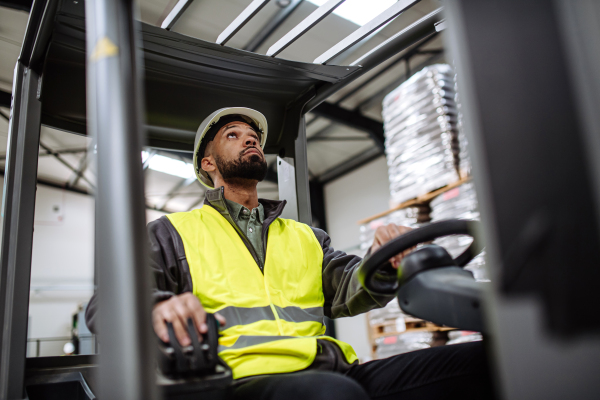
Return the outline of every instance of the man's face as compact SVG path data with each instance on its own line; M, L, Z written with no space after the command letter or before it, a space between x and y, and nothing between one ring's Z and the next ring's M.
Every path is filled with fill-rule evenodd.
M202 162L202 166L206 171L204 160L208 158L214 166L215 165L224 181L243 179L261 181L265 178L267 170L267 166L262 148L260 146L260 141L259 134L252 129L247 123L235 121L222 127L216 135L214 139L207 147L205 157Z

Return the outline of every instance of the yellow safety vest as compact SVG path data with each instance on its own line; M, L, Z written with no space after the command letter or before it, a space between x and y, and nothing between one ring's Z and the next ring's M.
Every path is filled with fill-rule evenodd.
M316 355L318 338L336 342L350 364L358 359L351 345L324 335L323 311L324 297L322 286L322 249L310 227L293 220L278 218L269 226L264 275L260 270L248 249L232 225L213 207L205 206L194 211L171 214L167 216L182 238L193 285L193 292L199 299L207 312L222 314L228 320L219 342L219 356L232 368L234 379L255 375L294 372L310 366Z

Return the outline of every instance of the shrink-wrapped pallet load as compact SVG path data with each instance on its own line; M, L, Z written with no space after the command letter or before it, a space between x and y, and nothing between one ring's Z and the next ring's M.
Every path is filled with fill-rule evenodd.
M413 228L418 227L418 209L414 208L406 208L391 213L383 217L374 220L360 226L360 248L363 255L365 254L372 245L375 231L378 227L392 223L402 226L407 226Z
M471 171L471 161L468 148L469 148L469 144L464 132L463 125L463 121L462 106L459 91L459 85L458 76L454 75L454 80L455 100L457 112L457 126L459 150L459 163L461 175L470 175Z
M460 178L460 166L457 124L457 111L454 86L454 73L449 65L439 64L427 67L417 73L385 97L383 104L383 116L385 132L385 143L392 203L400 203L456 181Z
M448 219L452 219L456 218L460 219L479 220L479 214L476 193L473 184L469 182L442 194L431 201L431 217L433 222ZM436 240L435 243L445 248L454 258L462 253L473 240L467 236L448 236ZM488 280L484 266L485 262L484 253L482 252L471 261L465 268L471 271L477 280Z

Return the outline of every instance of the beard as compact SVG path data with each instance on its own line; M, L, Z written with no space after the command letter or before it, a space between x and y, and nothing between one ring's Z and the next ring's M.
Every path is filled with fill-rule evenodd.
M215 154L215 159L216 165L223 179L227 182L233 182L241 180L253 180L262 181L265 179L267 172L267 164L264 158L257 154L253 154L249 157L245 158L243 153L249 149L246 149L240 153L238 160L226 160Z

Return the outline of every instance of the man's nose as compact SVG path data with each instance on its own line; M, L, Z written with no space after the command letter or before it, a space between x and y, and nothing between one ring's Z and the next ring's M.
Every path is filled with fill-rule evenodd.
M257 142L256 138L252 137L247 137L246 142L245 140L245 145L249 147L252 146L257 146L258 142Z

